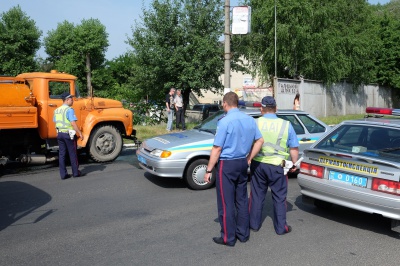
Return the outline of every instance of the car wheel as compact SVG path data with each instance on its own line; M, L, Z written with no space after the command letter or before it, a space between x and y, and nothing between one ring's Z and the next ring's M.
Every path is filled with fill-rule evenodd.
M333 204L328 202L316 199L314 201L314 206L315 206L320 209L331 209L333 205Z
M213 171L211 175L211 183L204 182L204 176L206 172L208 161L207 159L199 159L192 162L187 169L185 177L185 180L189 188L193 189L194 190L204 190L209 188L213 186L215 182L215 180L216 172L214 168Z
M91 158L92 159L97 162L109 162L115 160L119 155L122 149L123 144L121 135L117 128L113 126L109 125L102 125L104 126L97 127L92 133L89 140L88 150Z

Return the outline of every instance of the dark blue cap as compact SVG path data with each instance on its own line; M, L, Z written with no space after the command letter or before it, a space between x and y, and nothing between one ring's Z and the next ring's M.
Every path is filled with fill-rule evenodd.
M61 94L61 99L64 101L69 98L72 98L74 96L72 95L68 92L65 92Z
M271 96L267 96L263 98L261 102L262 107L276 107L276 103L275 99Z

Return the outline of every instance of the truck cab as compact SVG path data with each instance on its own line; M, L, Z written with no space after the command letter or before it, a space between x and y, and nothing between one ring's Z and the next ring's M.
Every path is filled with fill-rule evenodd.
M31 144L24 153L27 157L31 152L38 154L38 145L48 151L58 150L58 145L56 140L57 134L53 120L54 111L63 104L60 94L67 92L74 96L73 108L78 119L77 124L84 136L84 140L78 140L78 148L85 148L92 159L98 162L106 162L114 160L119 154L122 149L122 137L135 139L133 127L133 115L131 111L123 108L122 103L115 100L93 97L81 97L76 82L77 78L69 74L53 71L49 73L42 72L24 73L14 78L10 78L11 82L0 83L0 95L8 99L8 104L0 102L0 141L7 139L13 135L24 139L29 138ZM4 151L11 150L1 146L1 152L4 157ZM30 128L31 134L22 134ZM37 137L31 136L34 128ZM22 147L20 143L15 147Z

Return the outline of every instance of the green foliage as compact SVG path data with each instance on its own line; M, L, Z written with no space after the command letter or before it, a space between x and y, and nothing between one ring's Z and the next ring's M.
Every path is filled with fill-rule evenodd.
M319 117L319 121L320 120L326 124L329 125L335 125L341 123L342 121L349 120L363 119L365 115L366 114L352 114L354 115L337 116Z
M127 53L123 55L110 61L106 62L105 67L97 70L93 71L93 78L92 82L95 89L95 95L101 97L111 98L121 100L125 100L129 102L137 102L144 97L141 90L136 89L134 80L135 74L133 67L134 63L133 62L131 54Z
M133 48L135 78L133 82L135 87L142 91L142 95L148 95L151 100L162 100L170 87L183 88L183 96L185 105L189 100L189 94L191 90L201 96L201 89L214 90L222 90L222 85L218 78L223 71L223 48L219 40L220 36L223 31L223 9L221 1L213 0L153 0L149 10L143 10L143 24L137 24L133 29L133 36L129 39L129 43Z
M40 43L39 39L42 33L36 26L34 21L29 18L21 9L19 6L11 8L9 11L0 14L0 56L1 60L0 69L0 73L3 74L14 76L24 72L30 72L36 70L36 64L34 60L35 55L40 47Z
M374 58L375 44L375 38L372 30L371 11L365 0L338 0L334 1L328 0L317 1L305 0L288 0L286 1L277 1L277 73L279 77L295 78L302 76L308 79L321 80L329 84L345 78L357 85L363 82L368 82L372 77L370 70L374 68L374 61L366 58ZM274 74L275 70L274 44L275 38L274 0L249 0L249 4L252 8L252 33L246 36L234 36L233 41L234 50L246 57L261 76L267 77Z
M125 102L125 107L129 109L133 112L134 116L134 125L156 125L162 122L166 122L166 118L163 115L164 105L160 103L151 102L145 101L147 100L144 100L133 103L134 102Z
M377 58L377 62L376 62L378 71L377 76L377 80L380 84L391 87L400 89L400 19L399 21L400 16L395 13L384 13L380 20L380 25L378 33L381 40L382 45L380 48Z
M108 35L106 31L105 26L101 24L99 20L95 19L90 19L86 20L82 20L80 24L75 26L74 24L67 21L58 24L57 29L48 32L47 38L44 38L45 50L49 56L48 61L53 64L57 70L69 73L78 77L78 80L81 86L87 83L87 73L91 70L93 74L96 70L104 68L105 58L105 52L109 44L107 39ZM89 55L90 61L90 69L87 69L86 62L86 56Z

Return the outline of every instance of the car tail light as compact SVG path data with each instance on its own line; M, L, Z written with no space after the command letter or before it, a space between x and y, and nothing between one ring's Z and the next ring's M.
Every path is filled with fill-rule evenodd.
M319 178L323 178L324 167L302 162L300 165L300 173L307 175L308 175Z
M261 103L259 102L254 102L253 105L253 107L261 107Z
M372 190L391 194L398 195L400 196L400 182L393 181L376 178L374 178L372 184Z

